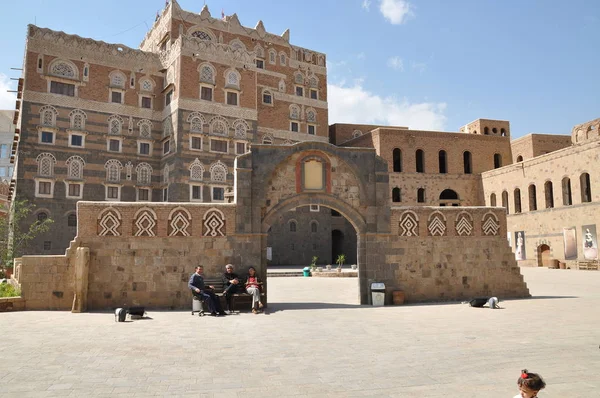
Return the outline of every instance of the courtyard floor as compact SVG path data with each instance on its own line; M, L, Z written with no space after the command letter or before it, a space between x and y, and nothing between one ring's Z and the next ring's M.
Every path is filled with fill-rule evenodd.
M269 278L270 305L267 314L242 313L220 318L191 316L189 312L148 312L150 319L116 324L111 313L26 312L0 313L0 397L81 396L318 397L512 397L517 394L516 381L522 368L541 373L549 385L540 397L597 397L600 387L600 272L523 268L533 299L501 301L502 310L476 309L464 304L439 304L376 308L358 305L357 278Z

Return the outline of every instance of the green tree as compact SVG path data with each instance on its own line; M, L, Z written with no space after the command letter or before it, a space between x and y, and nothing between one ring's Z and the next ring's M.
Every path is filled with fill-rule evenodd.
M20 257L34 238L40 234L48 231L54 220L47 218L41 221L37 220L27 226L27 219L36 206L25 200L14 199L9 210L9 214L5 217L0 217L0 260L6 268L11 268L13 264L13 259Z
M345 254L339 254L336 260L337 265L338 263L338 268L341 269L346 259Z

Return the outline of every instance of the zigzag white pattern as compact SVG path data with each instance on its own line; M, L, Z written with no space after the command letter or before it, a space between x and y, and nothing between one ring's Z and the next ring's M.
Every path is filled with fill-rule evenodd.
M500 226L498 222L493 214L486 214L484 217L484 221L482 227L485 236L497 236L500 228Z
M428 227L429 231L432 236L443 236L445 235L446 227L445 223L441 216L436 214L430 219Z
M461 236L468 236L472 235L473 227L471 222L465 214L461 214L458 219L456 223L456 230L458 235Z
M155 225L156 227L156 222L152 214L148 211L143 211L140 216L136 219L135 223L137 230L134 236L156 236L154 229Z
M120 226L121 222L117 214L116 214L109 209L102 217L99 222L99 226L103 229L97 234L100 236L120 236L118 229Z
M190 233L188 232L188 228L191 224L183 211L178 211L172 219L170 223L171 229L169 236L190 236Z

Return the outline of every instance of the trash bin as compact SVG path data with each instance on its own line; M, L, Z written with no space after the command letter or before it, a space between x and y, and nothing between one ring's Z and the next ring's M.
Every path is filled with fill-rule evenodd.
M303 270L303 276L305 277L309 277L311 276L310 272L310 268L308 267L304 267Z
M384 283L372 283L371 285L372 301L372 305L375 306L384 306L385 298L385 287Z

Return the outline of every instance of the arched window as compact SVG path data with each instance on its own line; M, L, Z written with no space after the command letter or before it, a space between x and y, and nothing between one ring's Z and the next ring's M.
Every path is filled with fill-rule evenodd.
M198 112L193 112L189 115L188 120L189 124L190 122L190 132L195 133L203 133L203 127L206 123L204 118L203 115Z
M267 134L263 136L262 140L262 144L268 145L272 145L273 143L273 137L271 134Z
M294 82L297 84L303 85L304 83L304 77L301 72L296 72L294 76Z
M439 173L447 173L447 154L445 150L440 150L439 153L438 157L439 159Z
M580 177L581 202L584 203L590 202L592 201L591 190L590 175L587 173L583 173Z
M293 104L289 106L290 114L290 119L297 120L301 119L300 118L300 109L297 105Z
M497 153L495 153L494 156L494 168L498 168L502 167L502 164L501 155Z
M109 77L110 79L110 85L111 87L115 87L123 89L125 85L126 79L125 75L120 71L115 71L111 72Z
M144 79L140 80L140 87L141 91L150 92L152 92L154 89L154 84L151 80L147 79Z
M39 212L37 215L37 219L40 223L48 219L48 214L45 212Z
M484 127L484 135L489 135L489 131L488 127Z
M191 37L197 38L201 40L211 41L212 39L212 35L205 31L201 30L197 30L191 33Z
M216 116L211 119L210 124L210 133L215 135L222 136L228 136L229 128L229 127L226 120L222 117Z
M152 171L152 167L147 163L140 163L136 168L137 179L137 183L141 185L149 185L151 182Z
M463 154L463 159L464 173L467 174L471 174L472 172L472 159L471 154L469 151L465 151Z
M117 115L113 115L108 118L108 134L111 135L120 135L122 130L122 126L124 122L122 118Z
M233 124L235 138L244 139L248 138L247 137L247 131L249 127L248 123L244 120L239 119L241 120L236 120Z
M402 170L402 156L401 151L398 147L393 150L393 171L396 172L401 172Z
M359 130L354 130L352 134L352 138L356 138L362 136L362 132Z
M199 160L197 157L192 163L189 168L190 172L190 179L196 181L202 181L203 179L203 175L205 170L203 165Z
M417 191L417 202L420 203L425 203L425 189L423 188L419 188Z
M291 232L296 232L297 226L296 222L294 221L290 221L289 225L290 231Z
M529 201L529 210L532 211L536 211L537 209L537 198L536 187L533 183L528 187Z
M519 155L518 154L516 161L518 162L522 162L523 160L523 156Z
M306 110L306 118L307 122L311 123L315 123L316 121L316 112L314 109L310 108Z
M287 58L285 53L281 52L279 55L280 60L280 64L283 66L287 65L286 64L286 58Z
M147 139L151 138L152 124L151 120L143 119L138 122L139 132L139 134L141 138L147 138Z
M572 200L571 183L569 178L565 176L562 180L562 195L563 205L566 206L572 205Z
M497 134L497 128L492 128L492 132L494 135Z
M85 165L84 159L77 155L69 157L66 162L68 178L73 179L83 179L83 169Z
M225 86L227 87L231 87L239 89L240 81L240 76L238 72L234 70L233 70L226 72Z
M458 206L460 203L458 194L455 191L451 189L446 189L441 192L441 193L439 197L440 202L440 206Z
M423 173L424 171L424 154L423 150L420 149L416 151L416 172L419 173Z
M56 163L56 158L52 154L48 153L43 153L37 156L36 160L38 164L38 175L44 177L54 177L54 166Z
M318 223L316 221L312 221L310 225L311 225L311 233L316 233L318 230Z
M85 125L87 117L85 113L82 110L76 109L69 114L70 118L70 125L71 129L76 130L85 130Z
M71 63L66 61L60 60L55 60L51 63L50 68L50 74L55 76L67 78L72 79L78 79L78 71L76 67Z
M163 176L162 174L164 184L168 184L169 182L170 171L168 163L167 165L166 163L163 169Z
M199 78L201 82L212 84L214 85L215 83L215 70L213 66L209 64L202 64L199 68L200 76Z
M507 191L503 191L502 194L502 208L503 206L506 210L506 213L509 214L509 203L508 196L509 196Z
M77 218L76 214L72 213L68 215L67 220L67 226L70 227L76 227L77 225Z
M521 208L521 195L519 187L514 190L514 205L515 213L521 213L522 209Z
M547 181L544 185L545 195L545 202L546 208L552 208L554 207L553 186L553 185L551 181Z
M392 201L396 203L399 202L401 202L401 192L400 188L396 187L392 189Z
M225 182L227 177L227 173L228 171L226 165L221 162L222 161L216 161L218 162L212 164L210 168L211 180L215 182Z
M55 127L56 125L56 119L58 115L57 111L54 107L50 106L43 106L40 110L40 125L45 126L51 127Z
M105 162L106 176L106 181L109 182L116 183L120 182L121 175L121 171L123 167L121 163L118 160L112 159Z
M497 203L496 205L496 194L494 193L493 192L490 196L490 206L492 207L496 207Z
M502 137L506 136L506 130L503 128L501 128L501 136L504 136Z

